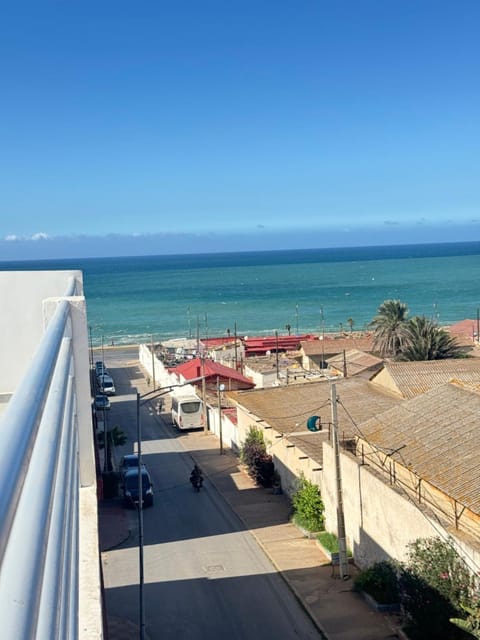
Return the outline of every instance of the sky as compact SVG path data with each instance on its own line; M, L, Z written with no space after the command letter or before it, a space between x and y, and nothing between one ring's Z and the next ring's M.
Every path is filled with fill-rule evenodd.
M3 5L0 27L0 260L256 250L480 240L480 48L478 42L480 3L476 0L157 0L137 2L103 0L20 2Z

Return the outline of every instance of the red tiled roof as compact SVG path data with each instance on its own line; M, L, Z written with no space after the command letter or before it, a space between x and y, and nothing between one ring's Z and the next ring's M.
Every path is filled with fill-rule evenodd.
M238 381L245 385L249 385L252 389L255 386L251 379L244 376L231 368L209 359L205 359L203 371L202 369L202 362L200 358L195 358L185 362L174 368L169 370L182 376L186 381L206 375L206 379L220 377Z
M302 341L306 342L314 340L318 341L318 337L310 334L304 334L306 335L284 336L250 337L245 337L243 340L245 347L245 351L246 355L256 353L265 353L268 351L276 351L277 349L283 351L292 351L297 349Z
M469 338L472 340L477 331L477 320L465 319L450 326L446 328L451 335L458 336L464 336Z

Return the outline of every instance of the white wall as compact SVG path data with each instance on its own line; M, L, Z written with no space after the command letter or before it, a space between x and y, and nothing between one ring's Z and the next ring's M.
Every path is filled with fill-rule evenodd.
M231 422L226 414L222 414L221 419L222 440L224 446L232 448L235 451L239 449L241 443L238 440L238 430L235 424ZM218 408L211 407L208 409L209 413L209 423L210 431L220 439L220 424Z
M76 295L83 296L82 272L75 270L67 271L0 271L0 298L2 311L0 315L0 352L2 356L0 363L0 392L5 393L13 392L23 376L44 332L44 312L43 303L47 298L64 296L73 276L76 281Z

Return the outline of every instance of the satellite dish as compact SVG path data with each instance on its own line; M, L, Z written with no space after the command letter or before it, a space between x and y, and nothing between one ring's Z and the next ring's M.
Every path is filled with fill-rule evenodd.
M309 417L307 421L307 427L309 431L315 432L320 431L322 428L321 421L321 417L319 416L314 415L314 416Z

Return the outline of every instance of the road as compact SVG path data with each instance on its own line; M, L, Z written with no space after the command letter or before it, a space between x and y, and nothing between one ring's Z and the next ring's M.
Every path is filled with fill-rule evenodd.
M144 552L144 605L146 634L149 639L213 640L218 638L241 639L263 638L296 639L317 639L321 636L252 536L207 479L201 493L194 492L188 480L193 463L189 435L175 430L171 424L168 414L156 415L155 402L142 405L141 412L143 460L151 473L154 485L154 507L143 510ZM138 517L136 511L130 511L132 536L121 547L103 554L107 608L108 614L137 623L139 619L139 588ZM109 425L119 427L128 435L128 443L116 454L131 453L136 445L136 385L143 377L134 351L112 349L105 353L106 364L114 378L117 390L109 415Z

